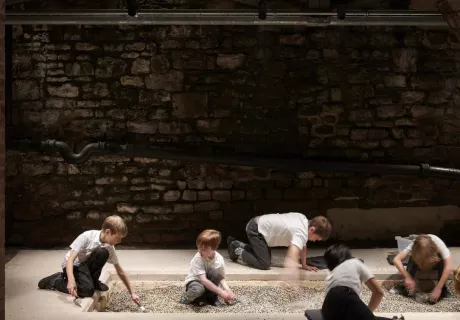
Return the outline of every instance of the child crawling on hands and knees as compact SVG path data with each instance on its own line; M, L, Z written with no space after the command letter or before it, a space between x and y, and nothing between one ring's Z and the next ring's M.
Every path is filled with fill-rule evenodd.
M181 304L202 303L206 303L212 305L218 305L218 297L221 297L224 301L228 303L235 299L235 296L229 287L225 279L225 267L224 258L216 251L221 241L221 235L219 231L208 229L200 233L196 240L196 244L198 251L191 261L188 274L185 280L185 287L186 291L180 300Z

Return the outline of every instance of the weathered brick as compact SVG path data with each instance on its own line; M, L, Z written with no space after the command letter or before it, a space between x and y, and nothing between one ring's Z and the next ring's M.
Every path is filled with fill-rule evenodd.
M196 201L197 199L197 192L193 190L184 190L182 196L182 200L189 201ZM210 200L210 198L208 199L199 199L202 200Z
M194 211L193 206L193 204L174 204L173 207L173 212L176 213L191 213Z
M181 192L178 190L169 190L164 193L163 198L165 201L172 202L179 200L181 196Z
M195 212L210 211L218 210L219 208L219 203L214 201L208 201L204 202L198 202L194 204L194 210Z
M226 190L216 190L212 191L212 199L218 201L230 201L231 199L231 192Z

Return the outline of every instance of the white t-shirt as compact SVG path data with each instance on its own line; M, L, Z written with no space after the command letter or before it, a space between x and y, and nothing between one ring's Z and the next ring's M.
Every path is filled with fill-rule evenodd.
M427 236L428 236L432 239L436 246L440 255L441 255L442 259L447 259L450 255L450 251L445 244L440 238L435 235L431 234L427 234ZM403 251L404 252L409 255L411 254L413 246L413 242L407 246Z
M190 263L188 274L185 279L185 285L192 281L199 281L198 278L199 275L206 274L209 270L213 269L217 269L222 276L225 277L225 265L224 258L216 250L214 259L210 260L211 259L203 259L198 251L193 258Z
M374 276L365 264L358 259L352 258L342 263L329 273L326 279L326 294L334 287L340 286L344 286L348 287L352 289L359 295L361 294L362 283L366 282Z
M308 220L303 214L295 212L289 212L291 213L277 214L279 213L272 214L268 214L260 216L258 222L258 230L264 237L269 247L287 247L293 244L302 250L308 240Z
M101 230L91 230L83 233L78 236L70 246L71 250L68 251L62 264L62 268L65 268L72 251L76 251L78 253L76 258L74 261L74 266L77 266L81 263L87 260L92 252L98 248L102 247L107 249L109 253L109 257L107 262L114 264L118 264L118 260L114 246L108 245L110 244L100 242L100 236Z

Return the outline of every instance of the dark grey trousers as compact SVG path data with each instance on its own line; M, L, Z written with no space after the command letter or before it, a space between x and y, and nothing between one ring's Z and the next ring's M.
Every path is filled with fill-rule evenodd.
M77 288L77 293L79 297L92 297L95 291L95 286L98 284L102 269L107 261L109 256L108 250L101 247L92 252L87 261L83 262L78 266L73 266L73 271ZM59 291L65 293L69 293L67 287L67 280L66 267L63 270L63 278L56 280L54 287Z
M200 281L195 280L190 282L186 286L186 297L189 302L192 302L199 298L203 296L209 303L213 304L217 301L218 295L213 292L207 289L202 285ZM217 286L219 285L223 278L219 271L215 269L211 269L211 270L207 272L206 277L213 283Z
M242 258L245 263L257 269L266 270L270 269L271 261L271 250L266 242L264 237L258 230L258 225L254 218L247 223L246 230L247 235L249 242L248 246L246 244L242 253Z

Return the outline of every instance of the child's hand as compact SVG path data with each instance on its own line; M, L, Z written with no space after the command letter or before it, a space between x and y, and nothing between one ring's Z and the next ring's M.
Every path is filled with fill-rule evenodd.
M234 295L231 293L226 291L222 291L222 294L221 292L220 296L223 300L227 302L228 301L232 301L230 300L234 299Z
M433 302L437 302L441 294L442 289L437 287L435 287L431 293L430 300Z
M231 291L227 291L230 295L230 300L235 300L236 298L235 294Z
M67 287L69 294L77 298L78 296L77 292L77 288L75 280L70 280L69 278L67 285Z
M131 295L132 300L138 305L140 304L140 300L139 296L135 293L133 292Z
M408 277L406 278L405 278L404 282L406 287L409 291L411 293L414 291L415 287L415 281L412 279Z
M314 266L311 266L305 265L301 267L303 268L302 269L306 270L307 271L316 271L314 272L318 271L318 268Z

